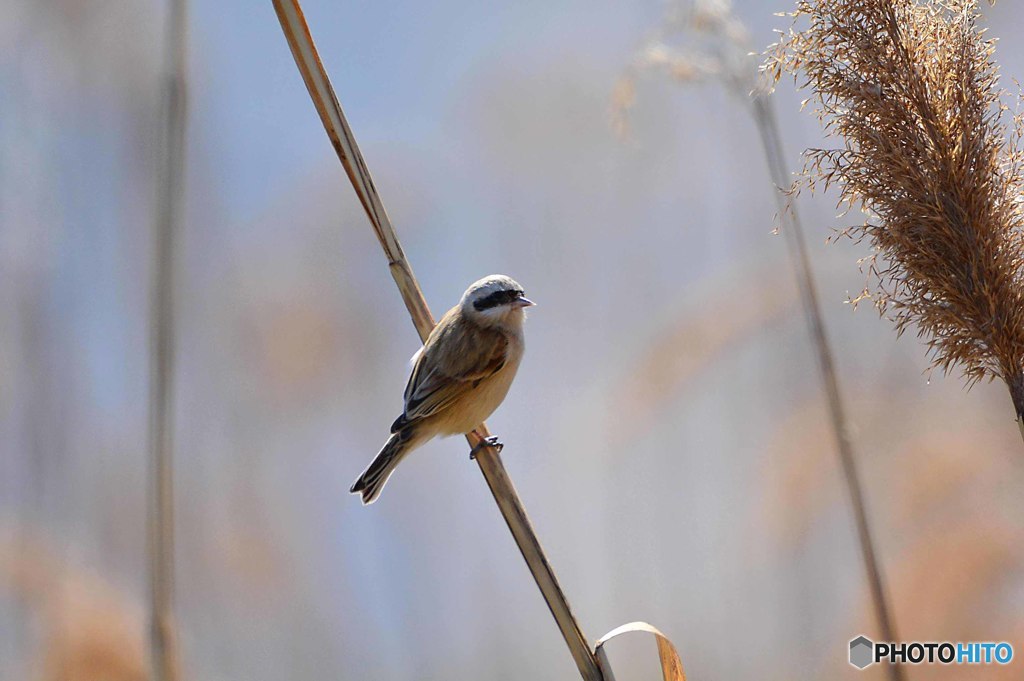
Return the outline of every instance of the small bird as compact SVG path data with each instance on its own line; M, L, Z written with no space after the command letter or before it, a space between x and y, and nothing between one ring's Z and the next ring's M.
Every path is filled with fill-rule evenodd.
M404 410L391 427L391 435L378 454L350 489L351 494L361 494L363 505L376 501L390 475L405 456L434 437L468 433L485 421L504 400L519 366L524 350L523 326L526 308L535 304L524 296L523 287L506 275L490 275L472 284L463 295L459 303L445 314L432 331L424 345L412 358L412 372L404 392ZM485 442L500 449L502 445L494 436ZM473 458L481 444L470 453Z

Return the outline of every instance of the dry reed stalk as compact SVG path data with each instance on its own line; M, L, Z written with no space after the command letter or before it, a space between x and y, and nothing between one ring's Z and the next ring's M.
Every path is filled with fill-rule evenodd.
M845 405L840 388L831 345L828 339L802 225L795 205L787 206L782 194L788 175L784 162L780 132L771 103L762 92L753 94L754 115L764 147L765 154L776 189L774 193L783 230L789 236L790 252L795 264L804 307L829 408L833 434L854 519L862 561L872 598L876 622L884 641L898 640L884 575L877 553L865 494L849 428ZM891 680L899 681L905 677L901 667L889 664L887 668Z
M633 72L654 68L665 70L677 81L690 82L702 79L716 79L748 106L761 140L779 216L793 265L822 383L828 406L832 432L853 514L862 561L875 609L877 625L884 640L897 640L882 568L876 552L872 529L832 350L825 325L802 224L795 204L786 200L782 191L791 185L785 162L780 130L768 93L757 87L756 68L750 57L748 29L734 14L730 0L697 0L687 9L681 6L667 18L662 32L656 35L640 53L632 67ZM669 45L667 39L673 32L699 38L702 44L695 49L680 50ZM632 104L631 72L619 86L617 106L622 112ZM889 666L890 677L895 681L904 678L900 667ZM622 128L621 112L616 122Z
M390 270L421 340L425 341L433 328L434 321L421 290L403 251L320 59L298 0L274 0L275 9L295 60L329 137L364 208L387 258ZM597 660L571 610L502 462L497 447L485 446L475 458L508 526L558 626L583 679L587 681L605 681ZM485 424L466 436L471 448L479 445L490 435Z
M969 387L983 379L1002 379L1008 386L1022 436L1024 432L1024 246L1021 229L1023 175L1018 144L1024 128L1018 115L1009 126L991 40L977 26L979 16L975 0L821 0L813 3L801 0L792 16L795 25L769 50L764 69L777 81L786 71L804 79L798 85L811 90L816 112L826 131L842 138L842 148L810 149L801 187L837 185L846 210L861 209L868 215L864 223L844 231L857 240L868 239L876 252L867 260L875 291L861 294L873 299L880 313L894 321L898 335L913 325L926 346L933 366L946 373L959 368Z
M376 233L387 258L390 270L422 341L426 340L434 325L433 318L384 208L357 144L322 64L297 0L274 0L274 5L294 58L327 133ZM679 655L671 641L655 628L644 622L637 622L619 627L600 639L596 650L591 650L551 568L496 448L485 445L476 458L491 492L557 624L584 681L615 681L603 646L616 637L635 631L655 635L664 681L686 681ZM489 433L484 423L466 436L472 449L484 443Z
M150 633L153 674L154 681L178 681L180 673L173 605L174 560L173 451L174 303L174 268L176 239L181 221L185 180L187 37L187 0L171 0L166 24L162 81L162 127L158 161L156 219L151 307L152 347L150 378L150 478L148 540L150 591Z

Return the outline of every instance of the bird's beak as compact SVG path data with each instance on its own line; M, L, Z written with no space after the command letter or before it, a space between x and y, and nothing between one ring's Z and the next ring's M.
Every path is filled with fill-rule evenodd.
M521 297L514 302L519 307L526 307L535 306L536 304L532 301L524 297Z

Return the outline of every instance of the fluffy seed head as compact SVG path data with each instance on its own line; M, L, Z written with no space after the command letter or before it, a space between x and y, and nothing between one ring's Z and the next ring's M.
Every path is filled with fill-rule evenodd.
M913 327L928 346L934 365L947 372L958 367L970 385L982 379L1000 378L1008 384L1019 414L1024 414L1024 216L1021 199L1024 177L1018 145L1022 128L1020 119L1009 120L994 58L994 44L978 26L977 3L972 0L801 0L794 15L795 26L770 50L765 69L776 81L784 71L792 74L800 86L812 90L811 102L827 131L842 141L837 148L810 150L802 186L836 185L847 208L864 210L867 220L846 233L871 242L875 253L867 260L876 290L865 292L901 331Z

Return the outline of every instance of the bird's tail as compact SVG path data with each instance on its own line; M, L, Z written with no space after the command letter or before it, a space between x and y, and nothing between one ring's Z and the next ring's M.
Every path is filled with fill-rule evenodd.
M397 465L412 448L413 442L400 431L391 435L380 451L350 489L350 493L360 494L364 505L373 503L380 494L385 484Z

